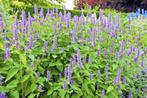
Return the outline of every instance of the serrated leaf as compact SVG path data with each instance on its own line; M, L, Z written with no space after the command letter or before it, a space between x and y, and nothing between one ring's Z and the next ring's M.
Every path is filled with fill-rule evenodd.
M113 86L109 86L107 89L107 93L111 92L114 88Z
M57 90L59 91L59 95L61 98L65 98L65 96L66 92L62 89Z
M11 98L19 98L19 92L17 91L14 91L10 92L10 94Z
M30 98L35 98L35 94L33 93L32 93L27 97Z
M12 78L18 71L18 68L14 68L9 71L5 81L6 82Z
M29 75L25 75L23 78L22 82L24 82L28 80L30 76Z
M30 89L31 92L35 91L36 88L37 90L37 84L33 83L32 82Z

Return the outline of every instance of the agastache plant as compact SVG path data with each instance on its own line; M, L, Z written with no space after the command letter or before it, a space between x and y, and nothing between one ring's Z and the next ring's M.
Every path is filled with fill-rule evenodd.
M83 68L83 65L81 61L81 53L79 48L77 51L77 62L80 68Z
M46 54L48 54L48 45L46 41L44 41L44 49Z
M50 80L51 78L50 71L48 69L46 73L47 80Z
M4 45L5 55L4 56L5 60L9 59L11 55L10 52L10 50L8 46L8 42L5 42Z

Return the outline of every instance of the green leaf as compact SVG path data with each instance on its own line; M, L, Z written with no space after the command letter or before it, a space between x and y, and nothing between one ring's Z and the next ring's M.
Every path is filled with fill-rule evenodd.
M26 67L26 62L27 62L26 58L26 54L22 53L19 53L20 60Z
M30 76L29 75L25 75L23 78L22 82L24 82L28 80Z
M10 93L10 97L13 98L20 98L19 95L19 91L15 90L17 91L11 91Z
M10 82L6 87L10 89L17 87L18 81L19 80L14 80Z
M35 94L33 93L32 93L27 97L30 98L35 98Z
M31 92L35 91L36 88L37 90L37 84L33 83L32 82L30 89Z
M62 89L59 89L59 95L61 98L65 98L65 96L66 92Z
M33 62L35 57L34 56L34 55L29 55L29 57Z
M109 86L107 89L107 93L111 92L114 88L113 86Z
M49 89L51 90L48 90L47 94L48 96L52 94L53 93L53 89Z
M16 68L14 68L9 71L5 81L6 82L12 78L18 71L18 68L14 67Z

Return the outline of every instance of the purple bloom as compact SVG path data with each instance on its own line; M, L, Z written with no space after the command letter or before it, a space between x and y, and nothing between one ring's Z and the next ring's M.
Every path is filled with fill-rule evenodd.
M55 50L57 47L57 35L55 33L53 40L53 46L52 50Z
M30 64L32 71L34 68L34 62L31 62L31 66Z
M22 26L25 26L26 24L26 15L24 10L22 10Z
M138 61L138 57L137 54L134 58L134 62L137 62Z
M15 25L18 26L19 24L18 23L18 19L16 15L15 18Z
M117 81L117 76L113 81L113 85L116 85Z
M14 23L13 26L13 46L14 44L16 48L19 48L18 37L18 32L17 27Z
M105 90L103 88L102 93L102 98L104 98L105 94Z
M36 41L40 40L39 39L39 35L40 34L36 33Z
M121 69L118 69L117 81L119 83L120 83L121 77Z
M28 49L31 49L33 45L33 40L32 33L30 33L30 38L29 42Z
M110 46L110 54L112 54L113 50L112 46L111 48Z
M56 13L58 13L58 8L56 6Z
M81 61L81 56L80 49L78 49L77 52L77 61L79 65L80 68L83 68L83 65Z
M41 8L40 13L40 17L43 18L44 18L44 10L45 9Z
M109 68L107 64L106 66L106 79L108 82L108 72Z
M105 47L104 51L104 55L107 56L107 51Z
M126 84L126 77L123 78L123 83Z
M88 57L84 56L83 63L84 65L86 62L87 58Z
M46 41L44 41L44 49L46 54L48 54L48 45Z
M0 93L0 98L6 98L6 93Z
M34 6L34 11L37 16L38 13L38 8L36 4Z
M101 74L100 70L98 70L97 77L100 77Z
M10 51L8 47L8 43L6 41L4 44L5 55L4 59L5 57L6 60L10 58Z
M116 59L118 59L118 57L119 53L117 51L116 53L116 57L115 55Z
M50 71L47 70L46 76L48 81L49 80L51 79Z
M86 38L86 45L88 45L88 38Z
M92 80L93 76L92 72L90 72L90 76L89 74L90 80Z
M63 78L62 77L62 73L59 73L59 79Z
M65 77L70 81L72 76L72 71L71 67L67 66L69 67L65 68L64 73Z
M100 56L101 53L99 49L97 52L98 57L99 56Z
M91 64L92 63L91 58L89 55L88 60L88 64Z
M39 85L38 88L38 89L41 93L43 91L42 86L43 85Z
M67 89L67 85L66 81L64 81L63 88L63 90L66 90Z
M37 72L37 78L40 78L40 72Z
M76 82L74 80L70 80L70 82L71 84L75 84Z
M130 90L128 98L133 98L132 91L133 90Z
M144 60L141 61L141 65L143 68L144 64Z
M0 87L3 83L3 80L1 76L0 77Z

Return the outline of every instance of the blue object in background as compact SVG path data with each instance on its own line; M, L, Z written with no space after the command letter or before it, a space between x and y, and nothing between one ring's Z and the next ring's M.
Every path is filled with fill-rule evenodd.
M132 19L130 20L135 19L141 16L141 15L146 18L147 18L147 10L141 9L140 8L135 12L131 12L129 15L129 17Z

